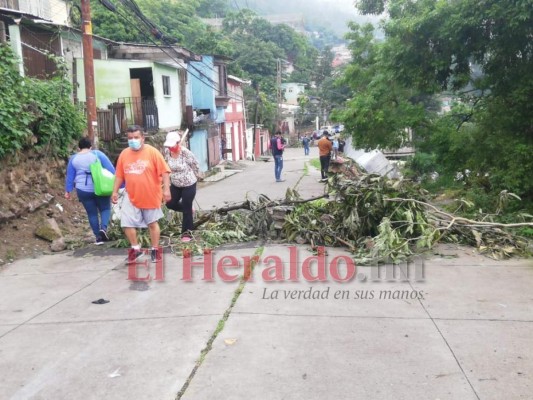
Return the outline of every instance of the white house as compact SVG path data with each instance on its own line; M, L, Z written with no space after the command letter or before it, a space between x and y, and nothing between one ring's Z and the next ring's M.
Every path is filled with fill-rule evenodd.
M298 98L305 94L305 84L301 83L281 83L281 87L283 94L284 100L284 104L294 105L298 105Z

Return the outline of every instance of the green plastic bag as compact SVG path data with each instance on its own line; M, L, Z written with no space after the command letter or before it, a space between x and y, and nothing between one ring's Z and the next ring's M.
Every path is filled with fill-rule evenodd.
M98 196L109 196L112 194L114 185L115 177L111 172L103 168L100 160L97 155L96 161L90 164L90 169L93 182L94 186L94 193Z

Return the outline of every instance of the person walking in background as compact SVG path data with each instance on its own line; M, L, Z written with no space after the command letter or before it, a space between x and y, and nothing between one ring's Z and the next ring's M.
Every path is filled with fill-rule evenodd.
M336 159L338 154L339 144L338 135L336 135L333 137L332 146L332 159Z
M270 145L272 153L275 163L275 176L276 182L282 182L285 181L281 179L281 174L283 167L283 153L285 146L283 142L281 131L278 130L273 138L271 138Z
M71 192L75 187L78 199L82 204L86 211L90 227L95 237L95 245L101 245L105 241L109 240L107 232L111 209L110 196L97 196L94 192L94 186L90 170L90 165L99 159L105 169L114 174L116 170L107 156L102 152L98 150L91 150L91 143L90 139L86 137L82 137L78 142L79 151L71 157L68 162L65 183L65 192L64 196L67 200L71 200Z
M344 152L346 142L342 139L344 138L339 138L338 152L339 154L343 154Z
M128 147L122 151L117 161L116 178L111 200L115 205L118 201L118 191L123 182L125 182L125 189L121 206L121 226L131 246L131 250L128 257L128 263L134 262L144 256L137 238L137 228L143 228L148 227L151 243L151 261L156 262L161 259L159 246L160 232L158 221L163 215L161 208L162 199L166 202L171 201L170 184L170 170L161 153L154 147L145 143L144 129L135 125L127 129Z
M321 168L321 181L323 182L327 181L327 177L329 166L331 156L332 144L328 137L329 134L327 130L323 130L322 138L318 141L317 145L319 150L319 156Z
M169 209L183 213L183 217L181 235L182 233L181 242L187 242L191 241L191 233L194 229L193 218L193 203L196 193L196 187L198 179L202 177L198 161L193 153L188 149L181 145L181 135L177 132L168 132L164 145L165 149L165 159L171 170L170 177L170 183L171 200L165 204Z
M305 134L303 138L302 137L302 142L304 149L304 155L309 155L309 146L310 140L308 134Z
M318 140L319 140L319 135L318 131L314 131L312 135L312 143L314 146L314 142Z

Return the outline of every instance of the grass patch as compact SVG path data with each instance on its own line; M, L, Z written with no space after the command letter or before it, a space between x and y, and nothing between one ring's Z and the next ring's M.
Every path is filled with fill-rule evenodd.
M310 165L318 170L322 169L321 168L320 161L318 158L314 158L314 159L309 160Z
M310 175L309 174L309 168L307 160L304 164L304 176Z

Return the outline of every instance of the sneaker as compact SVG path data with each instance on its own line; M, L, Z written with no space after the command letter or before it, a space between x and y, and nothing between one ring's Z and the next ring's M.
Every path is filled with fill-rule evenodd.
M190 242L191 240L192 242L192 238L190 236L184 235L183 237L182 235L181 242L186 243Z
M99 232L101 240L105 242L105 241L109 241L110 240L108 235L106 231L107 230L102 229L101 228Z
M101 245L105 242L104 241L100 233L96 236L96 238L94 244L97 245Z
M276 180L276 182L283 182L286 180L284 179L278 179L280 180Z
M152 263L156 263L161 260L161 251L160 253L159 249L151 249L151 261Z
M137 262L145 256L144 252L140 250L130 249L128 251L128 256L125 261L126 264L133 264Z

